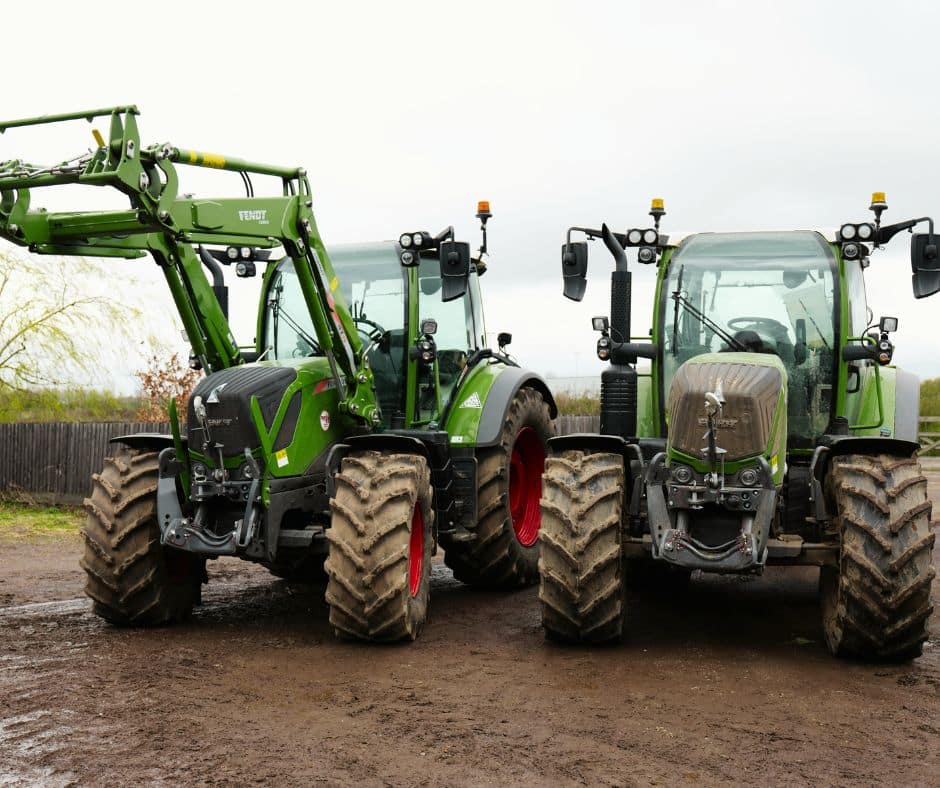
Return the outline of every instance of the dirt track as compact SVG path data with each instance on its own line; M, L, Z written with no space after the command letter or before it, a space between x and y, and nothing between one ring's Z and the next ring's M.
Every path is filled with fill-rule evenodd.
M311 783L371 785L454 784L708 784L722 781L775 783L940 785L940 615L934 613L926 654L911 664L890 666L844 663L829 657L821 640L814 570L770 570L761 578L699 578L681 600L638 600L624 644L597 650L557 647L543 642L535 590L508 595L482 594L456 583L442 565L435 566L431 621L415 645L388 647L361 646L333 640L321 591L294 587L240 561L216 562L202 607L185 626L153 631L117 630L93 617L81 595L77 538L34 544L0 544L0 784L175 784ZM940 612L940 582L934 581L934 605Z

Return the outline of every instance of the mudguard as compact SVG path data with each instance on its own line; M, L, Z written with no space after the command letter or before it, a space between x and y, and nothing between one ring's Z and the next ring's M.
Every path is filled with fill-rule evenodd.
M475 445L480 448L497 444L511 403L517 392L524 387L530 387L541 393L550 410L550 414L553 419L557 416L557 406L545 381L536 372L518 367L504 367L486 394L476 435Z
M109 439L110 444L121 443L133 449L151 449L158 452L164 449L173 447L173 438L172 434L157 433L138 433L129 435L115 436ZM182 440L185 447L187 439L184 435Z
M824 482L832 457L850 454L872 455L885 454L897 457L912 457L920 448L920 444L914 441L883 437L869 436L839 436L831 439L828 444L819 446L814 453L810 468L810 485L811 489L810 504L813 515L818 521L827 520L829 516L824 488Z

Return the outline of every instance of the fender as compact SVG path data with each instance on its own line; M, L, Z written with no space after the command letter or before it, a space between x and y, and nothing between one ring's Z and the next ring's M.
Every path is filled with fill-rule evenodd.
M547 445L549 456L556 456L565 451L577 450L592 454L603 453L619 455L623 460L627 509L632 517L640 517L640 502L643 498L644 460L643 451L638 441L629 441L620 436L614 435L587 433L576 433L550 438Z
M166 448L172 448L174 444L172 434L158 433L137 433L133 434L112 437L108 440L109 444L114 444L118 443L123 444L133 449L151 449L158 452ZM187 445L187 438L183 435L182 440L184 447Z
M334 477L339 472L343 458L352 450L365 450L388 451L399 453L419 454L430 462L429 452L425 444L417 438L393 433L368 433L364 434L346 437L342 443L335 444L330 448L325 462L327 496L332 499L336 493Z
M505 367L501 372L487 393L480 417L475 444L478 448L492 446L497 444L511 403L517 392L524 387L530 387L541 393L544 399L549 406L551 418L555 418L558 412L556 403L545 381L536 372L518 367Z
M901 439L871 436L840 436L832 439L828 445L821 445L815 450L810 467L810 505L814 517L819 521L829 520L829 515L824 488L824 482L832 458L851 454L870 455L885 454L901 458L913 457L920 448L920 443Z

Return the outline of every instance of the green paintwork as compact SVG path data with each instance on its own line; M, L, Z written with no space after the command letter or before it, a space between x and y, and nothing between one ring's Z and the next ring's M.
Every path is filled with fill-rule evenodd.
M476 444L481 414L489 392L498 377L506 368L505 363L481 363L472 370L456 391L453 398L454 406L449 414L444 427L449 434L452 446L472 447ZM479 397L480 407L462 407L463 403L475 394Z

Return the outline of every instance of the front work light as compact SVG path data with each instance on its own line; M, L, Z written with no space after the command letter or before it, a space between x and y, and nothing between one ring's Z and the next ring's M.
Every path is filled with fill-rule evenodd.
M638 251L638 262L642 264L650 264L656 261L656 251L654 247L648 246L643 246Z
M840 236L842 240L846 241L854 239L857 233L857 229L855 225L851 224L844 224L840 229Z
M603 316L592 317L592 322L593 330L604 333L608 331L609 327L609 321L607 316Z

